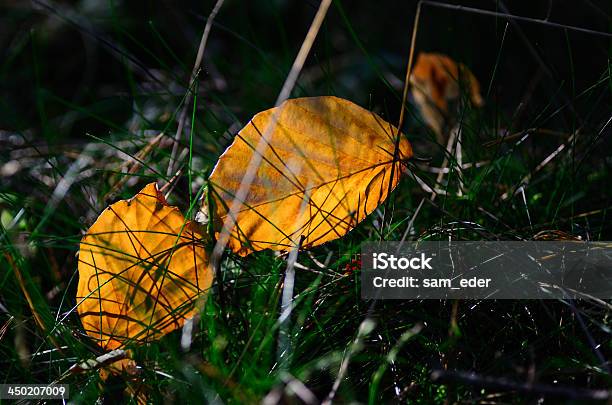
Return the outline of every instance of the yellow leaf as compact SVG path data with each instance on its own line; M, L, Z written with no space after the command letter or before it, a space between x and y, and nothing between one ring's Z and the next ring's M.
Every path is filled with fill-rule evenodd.
M412 91L415 101L418 106L425 121L434 131L438 138L438 142L443 143L443 129L449 118L448 102L456 99L460 96L461 84L469 91L469 95L473 104L478 107L482 106L484 103L480 94L480 85L471 71L464 65L443 54L420 52L410 78L411 83L413 87Z
M201 242L202 237L193 223L187 222L177 208L168 206L155 184L151 183L132 199L120 201L108 207L90 228L80 243L78 270L77 308L86 332L105 349L116 349L130 342L150 341L182 326L185 319L193 315L196 298L211 287L213 275L208 266L208 259Z
M349 101L329 96L287 100L281 107L260 112L238 133L233 142L221 156L210 177L210 186L216 211L213 216L217 230L228 214L246 171L261 139L276 111L278 121L272 126L263 150L262 159L246 198L241 203L228 244L232 250L242 255L261 249L290 250L304 237L302 246L308 248L341 237L351 230L380 204L398 183L401 170L401 161L393 162L396 128L375 114L364 109ZM399 159L404 160L412 156L411 145L402 134L399 146ZM203 212L208 215L205 202ZM393 165L393 181L390 180Z

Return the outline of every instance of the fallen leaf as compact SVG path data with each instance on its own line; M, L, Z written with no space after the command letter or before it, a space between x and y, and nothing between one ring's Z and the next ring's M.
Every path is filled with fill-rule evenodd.
M439 143L443 143L444 138L443 134L445 126L451 118L448 105L450 101L458 99L460 95L460 91L463 87L468 91L471 102L478 107L484 104L483 100L480 94L480 87L479 83L471 71L464 65L443 54L420 52L410 78L414 99L427 125L431 127L436 134Z
M260 140L276 113L278 122L272 126L264 144L262 159L248 193L240 205L228 244L231 249L241 255L264 249L287 251L296 246L303 237L301 246L306 248L322 244L343 236L352 229L386 199L389 193L398 183L401 172L401 161L412 157L411 144L401 134L399 146L399 160L393 161L397 129L377 115L349 101L331 96L289 99L280 106L257 114L237 135L233 142L221 156L210 177L209 187L215 207L214 218L218 235L246 172ZM203 203L203 217L208 217L207 206Z
M90 228L80 243L78 271L77 309L86 332L93 339L102 347L109 350L120 348L131 342L141 342L153 340L182 326L186 318L194 315L196 299L210 288L213 276L208 266L208 260L196 224L186 221L177 208L168 206L155 184L151 183L132 199L116 202L107 208Z

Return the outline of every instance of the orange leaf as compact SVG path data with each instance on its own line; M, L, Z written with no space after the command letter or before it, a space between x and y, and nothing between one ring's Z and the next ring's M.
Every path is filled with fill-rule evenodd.
M462 82L469 93L470 99L474 105L480 107L484 103L480 94L480 85L471 71L464 65L455 61L446 55L421 52L418 57L410 78L411 83L413 87L412 91L415 101L418 106L425 121L434 131L438 137L438 142L442 141L443 128L449 113L448 102L459 98Z
M168 206L155 184L151 183L132 199L120 201L108 207L91 227L81 241L78 266L79 280L77 295L77 308L86 332L105 349L116 349L130 342L150 341L182 326L186 318L194 315L196 298L211 287L213 275L208 266L208 258L200 241L202 237L193 223L187 222L177 208Z
M260 112L238 133L233 142L220 158L210 177L210 186L216 211L214 217L218 231L220 222L225 220L246 171L251 169L249 164L274 114L277 113L277 121L267 136L262 160L248 194L240 208L228 243L231 249L242 255L261 249L290 250L304 237L302 247L311 247L341 237L351 230L380 204L398 183L401 170L399 161L393 162L396 128L375 114L364 109L349 101L329 96L287 100L281 107ZM412 156L411 144L402 135L399 147L399 159L406 159ZM206 218L208 214L205 203L202 210ZM390 180L393 165L393 181Z

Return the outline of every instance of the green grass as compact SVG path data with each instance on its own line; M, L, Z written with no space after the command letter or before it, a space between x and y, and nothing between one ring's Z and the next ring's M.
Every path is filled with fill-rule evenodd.
M412 175L433 186L437 175L426 170L440 165L443 154L411 104L404 130L422 158L431 157L431 163L414 161L390 200L344 238L298 254L296 277L293 314L281 329L279 318L286 259L265 250L244 258L227 253L199 318L189 351L182 351L180 329L151 344L130 347L139 375L114 377L103 384L97 371L70 374L72 364L99 356L102 352L84 332L75 308L78 242L103 208L119 199L128 198L154 178L165 184L174 133L205 18L214 5L195 3L173 11L153 3L146 6L103 2L99 11L85 9L78 1L73 9L35 10L15 5L0 6L0 26L8 27L0 48L0 169L19 164L16 173L0 175L0 383L65 383L71 385L71 401L90 403L101 397L122 399L124 386L142 387L150 401L252 403L279 394L289 403L299 403L300 384L320 401L328 395L343 365L347 365L335 402L455 403L460 402L518 403L537 400L544 395L466 384L458 380L434 381L430 372L440 369L474 371L480 375L568 388L609 389L612 383L609 360L612 352L610 308L595 301L365 301L360 298L359 272L346 270L362 242L383 239L440 240L532 240L538 233L556 231L590 240L611 240L610 209L612 202L611 118L610 39L531 24L509 25L502 19L424 7L416 49L442 51L470 66L480 80L488 104L480 111L469 108L461 112L463 162L483 162L481 166L459 171L454 156L440 189L447 192L432 201ZM208 174L231 138L254 114L272 106L318 4L278 6L273 1L246 6L231 1L221 11L213 30L180 149L187 150L180 163L182 171L168 200L186 213L197 204ZM395 4L356 5L338 1L331 8L293 96L333 94L350 99L397 123L402 91L391 78L403 78L415 7ZM610 5L601 3L602 12L559 10L566 24L609 29ZM144 156L138 154L162 131L166 136ZM53 196L62 178L71 178L68 191ZM560 145L566 145L554 158L536 170ZM280 339L291 349L281 357L278 352ZM54 28L58 15L79 25L65 22ZM544 396L551 403L571 400ZM455 193L462 175L463 195Z

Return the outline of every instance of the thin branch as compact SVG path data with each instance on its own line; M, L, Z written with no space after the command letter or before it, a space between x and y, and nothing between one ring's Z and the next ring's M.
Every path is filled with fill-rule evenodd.
M558 28L594 35L602 36L612 38L612 33L594 30L587 28L580 27L563 24L541 19L537 19L529 17L520 16L503 12L499 12L475 8L459 5L448 4L435 1L423 0L421 4L437 7L483 15L503 18L520 21L533 23Z
M559 387L542 384L525 383L513 381L509 379L501 377L500 378L480 375L475 373L463 371L454 371L436 370L431 373L431 379L435 382L453 382L491 389L520 392L527 394L568 398L574 400L606 400L610 399L610 392L606 390L592 390L579 388L565 387Z
M208 39L213 22L224 2L224 0L217 0L217 1L211 13L208 18L202 35L193 69L190 77L188 91L192 93L192 87L199 74L201 64ZM179 117L177 130L173 141L173 146L167 170L167 177L171 178L174 168L174 164L183 130L192 97L187 96Z
M214 266L219 260L229 240L231 232L235 224L237 216L249 191L250 187L256 176L257 170L263 159L264 151L268 144L269 139L281 113L282 108L278 108L288 99L295 85L316 37L328 11L331 4L331 0L322 0L296 58L279 94L275 104L275 109L270 121L258 142L255 151L250 160L238 190L232 202L230 209L227 214L217 242L213 250L211 257L211 262Z
M397 162L399 158L399 149L401 130L405 118L405 114L407 99L410 87L410 77L413 63L417 37L422 5L422 1L418 3L414 20L412 33L411 36L411 43L404 84L400 114L397 130L395 137L395 141L393 158L393 162L391 169L389 184L389 190L392 190L393 179L395 174L395 162ZM386 219L386 213L390 200L390 196L388 196L383 214L381 229L384 227Z

